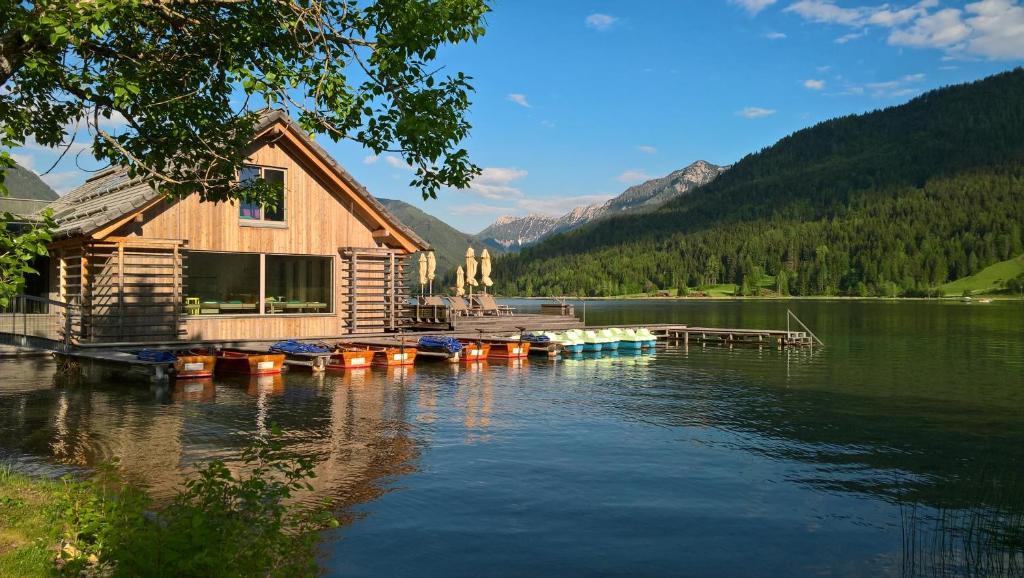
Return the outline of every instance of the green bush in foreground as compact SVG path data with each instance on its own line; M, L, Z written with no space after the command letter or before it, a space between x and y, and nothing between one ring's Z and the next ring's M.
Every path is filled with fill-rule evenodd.
M315 476L311 460L286 455L276 434L268 439L258 439L242 453L243 474L235 474L220 460L204 464L167 507L152 512L150 499L142 490L122 482L112 465L103 466L93 479L83 482L65 481L50 504L49 521L59 527L59 532L40 532L37 543L62 535L59 547L51 542L42 549L50 553L50 575L76 576L191 577L313 576L317 574L315 551L319 530L338 524L324 503L312 507L290 504L294 492L312 489L308 481ZM52 488L53 482L32 482Z

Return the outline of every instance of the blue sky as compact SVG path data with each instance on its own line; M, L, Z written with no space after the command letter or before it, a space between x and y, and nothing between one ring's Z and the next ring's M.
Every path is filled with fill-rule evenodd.
M472 135L465 145L484 172L467 191L443 191L438 200L425 201L408 184L412 174L395 158L376 158L354 145L320 142L377 196L407 200L466 232L477 232L501 214L562 213L578 205L600 202L645 179L660 176L699 159L728 165L796 130L828 118L898 104L930 88L977 79L1019 65L1024 57L1024 7L1019 0L872 2L812 0L695 0L672 2L498 0L488 18L488 33L479 43L446 49L441 56L446 67L474 76ZM67 160L45 178L63 192L86 178ZM43 150L21 149L18 159L42 171L53 156Z

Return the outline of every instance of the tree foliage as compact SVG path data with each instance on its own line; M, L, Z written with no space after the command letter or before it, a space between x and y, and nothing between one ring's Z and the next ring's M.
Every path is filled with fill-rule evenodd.
M199 194L203 200L219 201L244 196L272 206L279 193L268 186L239 189L235 173L244 161L259 109L268 107L286 109L308 133L358 142L377 153L396 152L417 170L412 183L428 198L445 186L463 188L478 171L459 144L468 135L469 77L437 65L438 50L447 45L474 41L484 33L485 0L155 0L0 0L0 149L8 149L32 143L69 151L77 134L88 134L93 156L147 178L170 195ZM12 163L8 150L0 150L0 174Z
M612 295L639 292L648 282L659 288L733 283L749 292L773 275L778 292L799 295L925 295L944 282L974 273L992 263L1024 253L1024 70L1018 69L977 82L930 92L904 105L871 113L831 120L790 135L769 148L746 157L712 183L649 214L610 219L546 241L519 254L496 259L494 277L505 293Z

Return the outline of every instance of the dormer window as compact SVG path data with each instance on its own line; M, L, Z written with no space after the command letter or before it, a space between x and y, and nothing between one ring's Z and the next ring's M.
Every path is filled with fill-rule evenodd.
M242 167L239 173L239 179L242 184L249 183L261 178L271 185L277 185L281 187L282 194L279 205L275 207L263 206L256 202L240 201L239 218L247 222L260 222L283 223L285 219L286 194L284 189L285 173L283 169L247 165Z

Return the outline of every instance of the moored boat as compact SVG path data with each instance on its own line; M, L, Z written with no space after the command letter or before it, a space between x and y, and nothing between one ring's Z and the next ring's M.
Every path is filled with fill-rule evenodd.
M564 333L548 332L544 334L553 342L561 346L564 352L571 354L582 353L584 342L580 339L575 339Z
M417 354L417 347L407 346L405 347L390 347L370 348L375 350L372 362L375 365L391 367L396 366L413 365Z
M604 341L597 337L593 331L586 331L575 329L566 332L566 335L573 339L576 339L582 342L582 347L581 351L586 352L597 352L602 350Z
M491 344L487 342L463 342L463 346L460 352L460 361L467 362L475 362L487 359L491 351Z
M175 379L193 379L208 378L213 376L215 369L217 358L213 352L206 350L190 350L175 353L176 358L173 365L173 370Z
M506 341L494 341L490 342L491 347L488 358L511 359L524 358L528 356L531 346L530 342L526 341L515 341L510 340Z
M217 352L216 359L216 372L221 373L252 375L274 375L281 374L285 358L285 354L269 353L259 353L229 349L222 349Z
M627 350L637 351L641 350L647 346L647 339L637 334L636 330L630 329L613 328L611 331L615 333L619 339L620 343L620 349Z
M644 341L646 345L644 347L650 348L654 348L657 343L657 338L647 327L643 327L636 330L636 335Z
M598 337L605 339L606 341L604 348L609 348L613 350L618 349L621 340L615 330L610 328L606 328L597 332Z
M370 367L375 353L369 347L363 346L339 344L332 353L330 358L327 364L327 368L333 370L342 370L366 368Z

